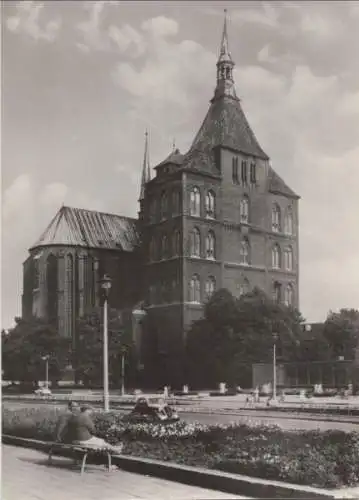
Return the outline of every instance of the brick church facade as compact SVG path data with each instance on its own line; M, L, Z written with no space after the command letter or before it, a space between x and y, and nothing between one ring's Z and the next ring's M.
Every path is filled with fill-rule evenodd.
M171 373L180 373L186 332L193 321L202 317L204 304L215 290L224 287L238 296L258 286L275 300L299 307L298 226L298 198L273 169L268 155L263 151L247 120L236 92L233 77L234 64L228 48L227 24L225 20L217 68L215 91L206 116L187 153L182 154L176 149L162 162L154 168L155 176L151 179L147 133L141 185L138 219L67 207L62 207L41 237L30 249L30 254L24 265L23 317L34 315L56 319L60 332L76 340L76 318L100 304L100 279L106 272L112 279L113 286L109 304L116 309L132 311L132 328L142 346L151 347L161 382L176 384L178 380L171 380ZM145 373L151 364L150 358L143 354Z

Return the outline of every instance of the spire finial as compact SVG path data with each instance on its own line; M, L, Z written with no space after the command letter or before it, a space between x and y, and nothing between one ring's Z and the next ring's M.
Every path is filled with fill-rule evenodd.
M176 149L176 145L175 138L173 138L172 147L172 152L175 152Z
M150 163L149 158L148 129L146 129L145 132L145 144L144 155L142 173L141 183L140 194L140 200L143 200L144 196L145 188L146 183L150 181L151 179Z
M228 36L227 27L227 9L224 9L224 21L221 44L220 49L220 53L219 58L217 62L217 85L215 93L215 98L222 96L226 96L234 98L237 98L234 86L233 75L233 71L234 63L231 57L229 50Z

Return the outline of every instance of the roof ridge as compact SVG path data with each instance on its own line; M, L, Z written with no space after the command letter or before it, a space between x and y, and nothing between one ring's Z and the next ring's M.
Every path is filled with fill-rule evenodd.
M56 213L58 213L63 209L76 210L84 212L99 213L99 214L112 216L124 219L133 220L137 220L137 218L118 214L94 209L90 209L75 207L66 205L62 205L61 209Z

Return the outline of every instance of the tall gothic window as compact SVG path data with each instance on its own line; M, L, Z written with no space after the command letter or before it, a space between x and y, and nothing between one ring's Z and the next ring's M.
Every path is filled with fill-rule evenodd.
M173 255L176 256L181 254L180 247L180 232L178 229L174 231L172 238L172 247Z
M292 235L293 233L293 212L291 207L288 207L288 208L285 215L284 222L284 232L287 234Z
M163 235L161 241L161 259L166 259L168 256L168 239L166 235Z
M206 258L209 259L215 259L215 235L213 231L209 231L207 236L206 239Z
M281 226L280 222L281 214L280 207L276 204L274 204L272 208L272 231L275 232L280 232Z
M275 244L272 249L272 268L277 269L279 269L281 266L281 254L279 245Z
M161 214L161 220L166 219L168 214L168 203L166 191L161 194L161 201L160 205L161 209L160 208Z
M150 259L151 261L155 261L157 258L157 248L155 237L152 237L150 241Z
M174 190L172 193L172 211L173 215L178 215L180 212L180 194L178 190Z
M291 271L293 268L293 252L291 247L289 246L285 248L284 253L284 265L286 270Z
M276 282L275 281L273 288L273 301L278 304L279 303L281 302L281 289L282 287L280 283Z
M38 289L40 286L40 260L42 253L41 251L40 253L36 254L33 259L34 278L33 279L33 289Z
M216 282L214 277L213 276L209 276L205 284L205 289L206 299L209 300L215 291L216 286Z
M257 181L256 176L256 163L254 162L252 162L250 166L250 180L251 184L256 184Z
M198 228L194 228L191 233L190 240L190 255L193 257L200 257L201 248L201 239L200 232Z
M52 254L51 253L47 259L46 279L47 285L47 315L50 322L57 322L58 314L58 264L57 257Z
M242 160L241 165L241 179L243 184L247 184L247 162L244 160Z
M285 289L284 292L284 302L286 306L292 306L293 304L293 297L294 293L293 292L293 288L291 284L288 284Z
M209 218L214 218L215 216L215 195L213 191L208 191L206 194L206 204L205 208L206 212L206 217Z
M233 157L232 160L232 179L234 184L239 184L239 180L238 161L238 157Z
M240 219L241 223L248 223L249 221L249 200L247 196L243 196L245 197L240 201Z
M241 296L245 295L249 292L250 288L249 282L247 278L244 278L242 282L239 287L239 295Z
M149 207L150 213L150 222L156 222L156 217L157 203L155 199L154 199L150 201L150 209Z
M250 250L249 243L247 239L244 239L240 244L240 263L242 264L249 265L250 261Z
M201 213L201 198L200 191L198 187L193 187L190 194L190 215L199 217Z
M190 281L189 292L189 298L190 302L200 303L201 302L200 283L200 277L196 274L194 275L193 275Z
M154 305L156 302L156 286L154 285L150 285L149 290L149 301L150 305Z

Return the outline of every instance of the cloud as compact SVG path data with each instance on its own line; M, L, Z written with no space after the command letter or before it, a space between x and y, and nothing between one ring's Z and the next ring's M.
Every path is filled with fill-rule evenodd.
M21 1L16 6L16 15L8 17L6 20L6 25L9 31L14 33L27 35L35 40L45 40L53 43L57 37L61 27L62 22L61 18L45 22L41 20L44 7L44 3L41 3L33 1Z
M241 24L258 24L266 27L275 28L278 26L278 22L279 14L277 6L275 4L267 2L261 2L259 7L247 7L245 4L238 9L234 9L230 11L230 16L234 23Z

